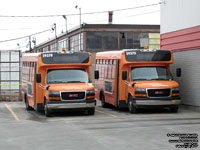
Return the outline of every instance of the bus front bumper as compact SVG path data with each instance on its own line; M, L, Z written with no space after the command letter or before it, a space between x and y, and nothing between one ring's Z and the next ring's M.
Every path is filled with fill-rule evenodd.
M47 102L47 109L51 110L64 109L81 109L94 108L96 105L96 99L92 99L88 100L74 101L59 101L53 100L55 101L49 100Z
M174 105L178 105L182 102L181 101L180 97L175 97L177 98L134 98L133 100L133 104L139 106L167 106Z

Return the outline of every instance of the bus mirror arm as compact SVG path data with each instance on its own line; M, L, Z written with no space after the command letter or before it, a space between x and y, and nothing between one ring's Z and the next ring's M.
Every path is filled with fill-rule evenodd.
M47 87L46 85L46 90L48 90L50 86L49 84Z
M176 68L176 75L177 77L181 77L181 68Z
M132 85L133 89L136 83L133 83Z
M36 74L36 81L37 83L41 83L41 74Z
M122 74L122 80L127 80L127 71L123 71Z
M97 70L95 70L94 75L95 79L99 79L99 71Z

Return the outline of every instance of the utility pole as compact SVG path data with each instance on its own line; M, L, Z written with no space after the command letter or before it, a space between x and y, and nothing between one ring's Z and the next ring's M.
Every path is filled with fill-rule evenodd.
M34 37L33 36L32 41L34 45L34 46L33 48L34 52L36 52L36 48L35 50L36 46L36 37Z
M31 36L29 36L29 51L31 52L32 51L31 42Z
M81 41L81 35L82 31L81 33L82 28L81 23L81 7L77 7L79 6L77 5L74 7L77 9L79 9L79 13L80 19L79 17L80 21L80 37L79 35L80 41L80 52L82 48Z
M54 51L58 51L58 46L57 37L56 24L57 23L54 23L52 28L51 28L54 32L55 30L55 38L56 50Z
M67 19L66 15L62 15L65 20L66 26L66 34L67 32Z
M68 37L67 24L67 19L66 15L63 15L64 20L65 18L66 28L66 49L64 50L67 50L68 41ZM69 51L69 48L68 49Z
M17 43L18 48L20 51L20 45L21 44Z

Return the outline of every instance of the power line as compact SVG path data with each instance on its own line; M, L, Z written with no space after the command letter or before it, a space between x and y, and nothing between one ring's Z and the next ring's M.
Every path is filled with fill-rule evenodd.
M11 39L0 41L0 43L14 41L15 40L19 40L25 38L39 34L49 31L51 30L49 29L47 30L46 30L32 34L25 36L12 39Z
M47 28L47 26L45 27L40 27L26 28L6 28L0 29L1 31L5 31L4 30L6 31L13 30L27 30L38 29ZM160 10L156 10L156 11L149 12L138 14L127 16L126 16L123 18L132 17L143 15L149 14L153 13L160 12ZM92 23L96 22L107 21L107 19L102 19L104 20L99 20L87 22L85 23ZM120 19L123 17L119 17L115 18L112 18L116 20L116 19ZM74 24L67 24L70 25L76 25ZM62 27L64 26L66 25L62 25ZM61 28L61 25L60 26Z
M147 7L158 5L161 3L156 3L154 4L145 5L141 6L135 7L120 9L112 10L108 10L111 11L115 12L120 11L124 11L133 9L137 9ZM83 13L83 15L95 14L102 13L107 13L108 11L101 11L99 12L93 12L87 13Z
M38 29L42 29L50 27L48 26L43 27L45 26L41 27L37 27L27 28L29 27L25 28L27 27L21 28L4 28L0 29L0 31L4 31L15 30L27 30ZM58 27L62 27L66 25L61 25ZM73 24L67 24L70 25L75 25Z
M27 28L23 27L25 28L4 28L0 29L2 31L6 30L4 31L13 30L25 30L36 29L47 28L47 26L45 27L39 27Z
M21 39L26 38L30 36L31 36L43 33L51 30L49 29L47 30L45 30L40 32L25 36L12 39L0 41L0 43L12 41ZM133 17L143 15L154 13L158 12L161 10L157 10L155 11L149 12L138 14L128 16L124 16L127 18L128 17ZM96 21L86 22L88 23L92 23L96 22L107 21L105 20L98 20L100 21ZM121 19L121 17L117 18L113 18L116 19ZM24 28L27 29L29 28ZM5 29L8 30L10 29ZM2 30L1 28L0 30Z
M160 10L155 10L157 11L154 11L143 13L132 15L123 17L124 18L133 17L143 15L149 14L153 13L160 12ZM105 20L100 20L96 21L86 22L87 23L92 23L96 22L107 21L107 19L103 19ZM118 18L113 18L113 20L120 19L122 19L122 17L117 17Z
M155 10L157 11L153 11L139 14L127 16L125 17L133 17L143 15L155 13L160 12L160 10Z
M16 17L20 18L18 17L25 18L32 18L47 17L62 17L63 15L63 14L61 15L42 15L38 16L40 15L34 16L19 16L9 15L11 16L7 15L0 15L0 17L6 17L11 18L9 17L13 18L11 17L15 18L14 17L18 18ZM162 4L160 3L157 3L153 4L145 5L141 6L128 8L121 9L109 10L110 11L116 12L119 11L124 11L128 10L135 9L143 8L157 5ZM82 13L81 15L90 15L94 14L107 13L108 11L107 9L107 11L91 12L86 13ZM73 16L80 15L80 14L65 14L65 16Z

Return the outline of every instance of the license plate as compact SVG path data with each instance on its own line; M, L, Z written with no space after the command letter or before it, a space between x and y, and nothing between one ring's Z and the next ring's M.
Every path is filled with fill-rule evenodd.
M172 103L176 103L176 100L172 100Z

